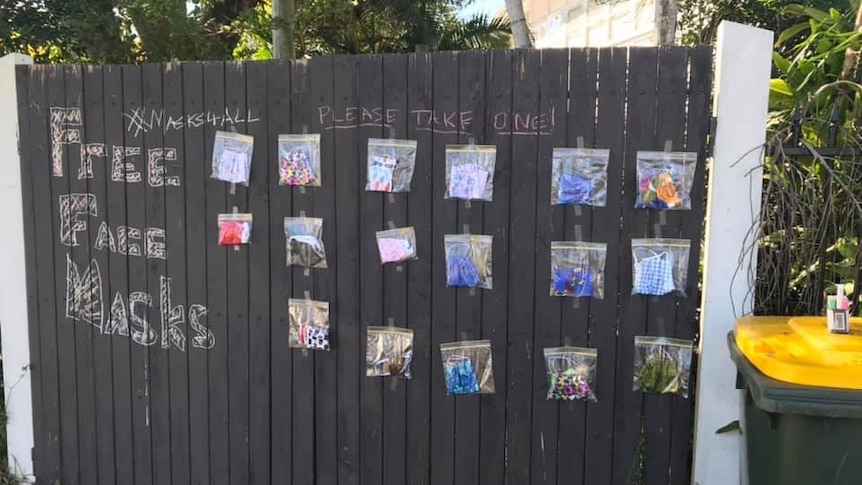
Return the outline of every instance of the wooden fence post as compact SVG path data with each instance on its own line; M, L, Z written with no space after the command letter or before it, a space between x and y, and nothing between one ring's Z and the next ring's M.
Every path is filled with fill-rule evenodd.
M24 213L22 191L21 161L18 143L18 102L16 82L16 65L33 63L30 57L18 54L11 54L0 59L0 112L5 114L0 119L0 152L4 155L0 159L0 205L4 210L4 225L6 229L0 239L0 272L3 276L3 288L0 292L0 334L2 342L4 393L8 418L7 432L9 468L18 477L33 475L32 447L34 443L33 408L31 388L28 306L25 259Z
M697 398L693 483L697 485L729 485L746 482L744 442L738 432L715 434L718 429L740 418L740 393L735 390L736 369L729 356L725 336L733 327L736 317L752 311L756 254L748 250L757 232L751 232L760 214L763 150L768 102L773 32L726 21L719 26L716 59L714 114L717 118L713 158L710 168L703 263L704 269L701 315L700 352ZM730 477L734 468L739 468L739 482Z

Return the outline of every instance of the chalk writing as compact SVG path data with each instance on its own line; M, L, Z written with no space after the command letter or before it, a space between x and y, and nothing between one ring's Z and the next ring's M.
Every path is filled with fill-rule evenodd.
M166 170L164 166L160 162L164 160L175 162L177 158L176 150L172 148L156 148L148 150L148 181L151 187L160 187L165 185L174 186L180 186L180 181L179 176L165 176Z
M183 305L172 306L171 297L171 279L164 276L160 276L160 295L161 347L164 349L169 349L171 344L175 345L180 351L185 351L186 338L179 326L185 324L185 314Z
M92 260L83 274L68 254L67 256L66 275L66 317L75 321L85 321L102 330L103 318L102 281L98 261Z
M78 217L87 214L91 216L97 216L97 210L96 199L93 194L79 193L59 195L59 205L60 227L59 233L60 241L63 245L70 246L79 246L77 233L87 229L87 219Z
M146 227L145 232L146 250L145 254L147 259L167 259L167 255L165 242L165 230L160 228L150 227Z
M457 111L443 112L435 110L411 110L411 115L415 117L416 129L422 131L429 131L440 134L457 134L458 132L467 133L474 118L472 111Z
M105 148L105 144L101 143L90 143L85 145L85 149L81 151L82 156L78 175L78 179L80 180L93 178L93 157L106 157Z
M494 115L493 122L494 131L499 135L524 135L531 136L542 135L544 136L552 134L555 127L555 108L552 107L546 111L538 114L517 112L499 112Z
M211 349L215 344L215 335L206 327L199 322L208 312L207 308L199 304L194 304L189 306L189 321L190 325L196 334L192 341L194 347L202 349Z
M51 152L52 156L52 174L56 177L61 177L64 175L63 162L63 146L66 145L76 144L80 145L82 140L80 128L71 128L82 126L82 118L81 109L74 107L51 107L50 113Z
M141 156L141 147L121 146L113 145L112 150L111 180L115 182L129 182L133 183L142 181L141 173L135 171L134 162L126 161L126 157Z
M150 294L138 291L130 293L129 298L129 305L130 329L131 337L134 342L144 346L149 346L155 344L158 340L158 336L156 332L150 325L147 319L147 311L148 307L152 306L152 298ZM140 314L136 313L136 308L143 303L143 307Z
M391 128L397 120L400 110L396 109L385 109L378 107L352 106L336 109L331 106L319 106L318 111L320 124L327 130L338 129L345 129L363 127L376 127Z
M128 318L125 303L123 300L122 296L118 291L111 306L110 313L110 317L107 325L103 329L103 334L108 335L112 335L129 336Z
M226 107L223 113L215 113L208 111L204 111L177 116L167 115L164 108L154 109L140 107L123 114L127 121L127 131L135 136L155 130L166 133L172 130L176 131L185 128L198 128L208 124L214 127L231 126L240 123L254 123L261 120L255 117L251 109L241 114L239 109L231 110Z

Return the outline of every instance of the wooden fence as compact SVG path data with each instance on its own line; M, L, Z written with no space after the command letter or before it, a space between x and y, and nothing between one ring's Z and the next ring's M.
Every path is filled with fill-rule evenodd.
M20 66L18 71L35 433L34 465L39 483L69 485L350 484L689 484L693 400L632 392L634 335L696 336L697 274L704 208L704 171L712 87L712 49L704 47L473 52L322 58L293 62L218 62L133 66ZM691 211L634 210L636 150L663 150L668 139L675 149L700 152ZM590 146L611 149L607 208L549 206L551 148L574 146L579 136ZM692 239L687 299L632 296L631 238L657 235ZM604 300L580 300L548 296L550 241L576 238L608 243ZM493 203L444 201L444 146L469 141L498 147ZM566 343L598 349L598 404L546 401L547 382L541 349ZM462 338L488 338L493 344L496 395L446 397L438 344ZM411 193L389 196L363 191L368 137L418 139L418 155ZM493 235L494 289L474 291L446 288L443 234L459 233L466 224L472 233ZM415 330L414 378L400 383L364 377L365 327L390 322ZM323 186L302 191L277 185L276 146L278 133L322 133ZM304 354L288 348L287 300L307 292L332 306L333 352ZM330 269L309 272L286 266L282 218L302 213L322 218ZM255 136L251 186L230 187L209 177L214 133L221 128ZM420 259L398 267L380 265L373 233L390 223L415 226ZM237 252L216 245L216 215L234 209L254 213L253 243Z

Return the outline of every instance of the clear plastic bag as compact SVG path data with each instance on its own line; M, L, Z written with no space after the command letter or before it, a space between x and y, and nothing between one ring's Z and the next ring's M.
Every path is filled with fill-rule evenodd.
M447 287L477 287L487 289L492 289L492 236L484 235L444 235L444 244L447 267Z
M321 177L320 134L304 134L302 135L278 135L279 174L279 185L286 186L321 186Z
M440 345L447 395L480 394L493 394L495 390L493 371L492 352L490 340L477 340L446 343Z
M250 240L253 216L249 213L232 213L228 214L218 214L218 221L219 235L218 244L230 246L248 244Z
M577 204L601 207L606 206L607 192L607 170L610 157L610 151L606 149L553 148L551 199L551 205Z
M685 287L687 283L688 266L690 247L690 241L686 239L632 239L633 267L633 280L632 294L661 296L673 293L681 297L686 297Z
M289 348L301 348L326 351L330 350L329 328L330 324L329 317L329 303L308 299L289 299L289 319L290 323L289 338Z
M598 402L594 392L596 378L597 350L593 349L573 347L544 348L544 353L549 381L547 400L564 400L573 401L582 400Z
M661 152L648 151L637 153L636 167L637 172L638 193L634 208L643 209L672 210L691 210L691 199L690 195L697 162L697 153L689 152Z
M413 227L405 227L376 232L376 238L379 252L382 264L407 261L413 259L417 259L415 231Z
M492 145L452 145L446 147L445 155L446 159L446 185L445 198L471 200L492 201L496 154L496 147Z
M394 327L382 327L368 326L367 331L366 368L366 376L371 377L391 376L409 379L412 377L410 366L413 354L413 330Z
M604 272L607 253L607 244L603 243L556 241L551 243L551 271L550 296L590 297L597 299L603 299L604 291Z
M235 184L243 184L247 186L249 182L254 140L252 136L229 132L217 131L214 140L212 167L212 178Z
M287 266L294 265L315 268L327 268L326 254L322 238L322 229L323 219L319 218L299 217L285 217L284 222L284 228L287 241Z
M636 336L635 341L633 390L664 394L674 394L688 398L693 345L692 341L671 338Z
M391 192L409 192L414 170L417 144L416 140L376 139L368 139L367 183L366 191Z

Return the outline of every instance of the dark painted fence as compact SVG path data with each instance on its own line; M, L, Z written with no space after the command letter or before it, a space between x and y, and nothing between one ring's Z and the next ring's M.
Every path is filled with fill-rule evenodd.
M39 483L83 484L477 484L685 484L689 481L693 400L632 392L633 336L641 334L696 337L697 276L688 275L688 299L632 297L630 238L657 235L700 240L712 69L712 48L640 48L452 53L323 58L297 62L198 63L134 66L21 66L18 72L25 200L36 447L33 454ZM661 213L634 209L636 150L662 150L667 139L678 149L700 152L691 211ZM589 145L612 149L607 208L549 207L551 148L575 145L579 136ZM548 296L550 241L574 239L579 231L585 240L608 242L606 299L579 302ZM498 148L493 202L471 205L444 199L444 146L470 140ZM599 349L597 404L546 402L547 384L542 349L567 343ZM492 340L497 394L484 396L446 397L438 344L464 337ZM413 191L392 197L364 191L366 139L392 136L419 140ZM467 223L471 232L494 235L494 290L446 289L442 235L460 232ZM364 377L365 326L386 324L414 328L416 340L413 381L397 383ZM278 133L322 132L323 186L303 191L277 186L276 145ZM288 349L287 299L307 292L332 304L334 351L306 354ZM330 269L310 272L286 267L282 218L302 212L323 218ZM230 128L256 137L251 185L235 189L209 177L214 132ZM374 234L389 223L416 226L420 259L402 267L379 266ZM234 208L255 214L253 243L237 252L216 245L216 215ZM689 266L696 269L700 246L694 243Z

